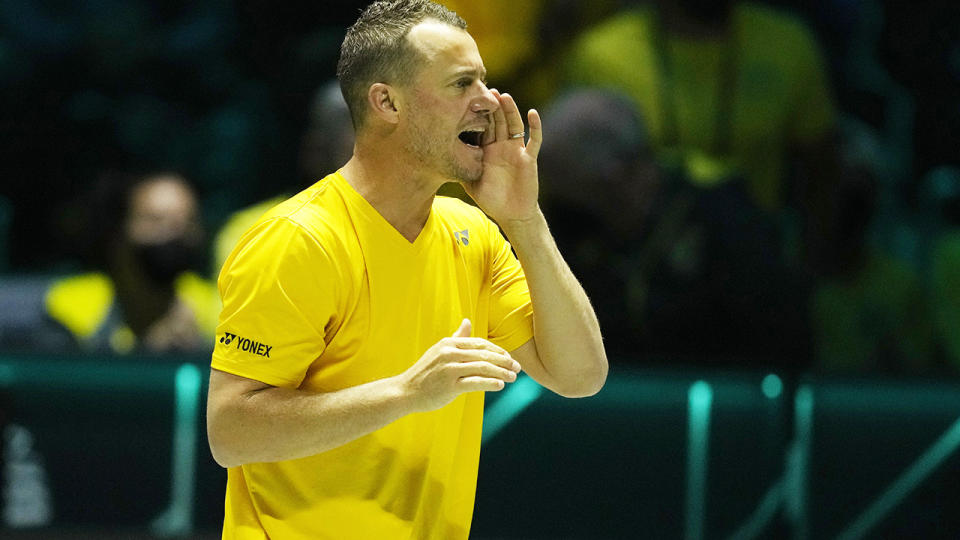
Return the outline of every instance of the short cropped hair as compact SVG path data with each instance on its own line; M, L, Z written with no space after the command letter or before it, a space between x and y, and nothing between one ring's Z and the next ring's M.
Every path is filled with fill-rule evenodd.
M404 84L411 82L421 60L421 54L405 39L411 29L425 20L434 20L465 30L467 25L459 15L445 7L428 0L377 0L363 10L358 20L348 29L342 45L337 70L341 91L348 106L355 129L359 129L364 122L368 89L373 83Z

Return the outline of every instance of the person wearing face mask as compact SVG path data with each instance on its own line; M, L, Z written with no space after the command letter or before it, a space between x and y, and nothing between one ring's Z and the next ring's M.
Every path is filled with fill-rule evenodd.
M106 204L98 218L106 224L115 224L104 234L100 264L104 270L68 277L54 283L47 292L46 305L49 316L71 332L81 349L90 352L126 353L138 350L157 353L200 351L209 349L213 337L219 303L214 285L194 272L203 266L203 234L199 217L197 197L189 183L180 175L165 172L148 174L114 182L119 187L115 204Z

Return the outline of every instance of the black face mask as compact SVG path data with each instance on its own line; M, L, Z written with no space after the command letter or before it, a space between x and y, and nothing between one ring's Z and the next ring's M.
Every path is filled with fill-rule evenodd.
M195 269L199 266L200 258L200 251L196 245L187 242L182 238L176 238L166 242L155 244L141 244L133 246L133 250L145 273L153 282L163 285L171 284L179 274L189 270Z

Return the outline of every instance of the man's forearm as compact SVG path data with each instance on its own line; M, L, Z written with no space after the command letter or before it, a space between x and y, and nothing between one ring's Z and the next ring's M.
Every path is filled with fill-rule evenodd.
M334 392L321 394L286 388L266 387L242 393L240 398L228 399L237 393L227 391L222 393L227 399L216 399L212 393L208 406L208 435L216 461L226 468L254 462L271 462L305 457L338 447L387 425L413 411L395 378L387 378ZM245 384L234 376L213 370L210 385Z
M578 396L594 394L604 385L608 369L607 361L597 318L586 294L560 253L542 214L538 211L536 217L529 220L509 222L501 224L517 254L526 277L534 310L535 341L540 361L548 376L548 387L561 394Z
M469 392L502 390L506 383L514 381L520 366L505 350L484 339L470 337L471 323L465 319L451 337L441 339L427 350L413 365L398 375L328 393L273 387L263 382L211 369L207 414L209 442L216 461L226 468L256 462L270 462L302 458L333 449L379 429L408 414L435 410L448 404L461 394Z

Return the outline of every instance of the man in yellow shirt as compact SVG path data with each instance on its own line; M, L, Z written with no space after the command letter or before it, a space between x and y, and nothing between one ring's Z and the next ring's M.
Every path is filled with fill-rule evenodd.
M478 465L484 391L501 391L521 368L546 388L568 397L593 395L606 381L607 363L595 315L585 294L557 250L538 205L537 155L543 138L539 113L528 111L529 141L525 143L523 119L512 97L487 88L482 60L460 16L427 0L392 0L372 3L349 30L342 46L338 75L357 132L353 157L343 168L271 210L244 235L224 265L218 284L224 304L213 355L208 406L208 436L215 459L229 469L223 537L243 539L468 538ZM440 185L451 180L459 181L484 212L454 199L434 196Z

